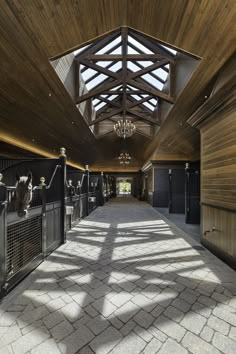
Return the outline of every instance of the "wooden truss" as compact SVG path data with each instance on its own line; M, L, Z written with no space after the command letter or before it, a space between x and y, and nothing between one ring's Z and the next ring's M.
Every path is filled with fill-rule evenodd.
M173 91L175 79L175 57L168 49L152 38L126 27L123 27L118 30L95 42L88 46L75 56L77 77L76 104L79 104L87 100L92 100L94 106L96 111L96 116L95 120L91 121L89 125L94 125L106 120L117 121L117 117L130 117L133 121L140 120L150 125L161 125L154 113L158 108L158 101L163 100L172 104L174 103L174 95ZM89 71L93 74L84 80L85 85L98 81L98 84L94 86L85 94L79 96L79 77ZM162 69L166 77L165 79L160 75L158 69ZM101 83L99 80L101 74L105 78ZM165 88L165 90L160 89L160 86Z

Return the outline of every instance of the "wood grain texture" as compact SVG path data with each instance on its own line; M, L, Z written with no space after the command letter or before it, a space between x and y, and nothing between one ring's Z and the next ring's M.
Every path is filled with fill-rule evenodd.
M50 64L49 59L77 48L87 42L121 26L126 25L152 36L174 47L179 48L203 58L200 64L179 97L173 109L167 115L163 125L152 141L138 135L135 141L136 147L131 140L128 147L135 153L135 168L139 169L162 142L170 148L178 147L185 155L194 156L199 149L199 132L188 125L182 129L179 124L185 122L201 102L206 87L222 66L235 51L236 27L236 0L175 0L171 1L161 0L44 0L14 0L12 1L2 1L0 5L0 61L0 134L5 136L9 134L32 150L36 147L49 156L54 150L58 151L61 145L65 146L72 161L77 162L83 165L88 164L95 169L105 165L110 168L119 149L119 141L108 138L96 140L74 103ZM114 146L114 153L109 152ZM36 141L32 145L32 137Z

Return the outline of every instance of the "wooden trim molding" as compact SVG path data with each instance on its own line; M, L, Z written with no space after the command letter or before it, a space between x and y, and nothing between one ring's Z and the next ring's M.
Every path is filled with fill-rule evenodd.
M223 111L225 115L226 114L235 111L236 105L236 74L233 70L233 76L228 80L226 84L221 87L216 93L208 98L193 114L187 121L187 123L196 128L200 129L206 124L219 116Z

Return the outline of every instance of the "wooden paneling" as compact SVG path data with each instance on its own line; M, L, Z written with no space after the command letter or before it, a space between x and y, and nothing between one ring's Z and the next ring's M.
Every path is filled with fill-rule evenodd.
M230 263L236 263L236 236L235 232L236 222L236 124L236 82L235 61L230 60L219 76L212 94L206 101L192 116L188 121L192 125L199 128L201 132L201 191L202 213L202 242L214 252L221 257Z
M203 243L206 241L209 247L213 246L213 251L216 250L220 251L222 256L227 260L227 255L229 259L234 258L232 261L236 262L236 238L235 234L236 224L236 213L212 207L203 205L202 208L202 218L203 232L202 239ZM212 227L215 227L215 231L211 232L203 233L212 229Z
M128 146L135 154L135 168L139 169L163 140L172 148L182 141L181 150L192 157L199 148L199 134L194 128L180 127L179 123L185 121L197 106L206 86L235 50L236 5L235 0L175 0L171 1L161 0L82 0L78 1L72 0L62 1L54 0L22 1L14 0L12 1L2 1L0 5L0 56L1 60L0 71L0 136L12 137L6 141L18 141L32 151L38 150L49 156L62 145L66 146L70 160L84 165L88 163L95 169L105 164L108 168L115 157L119 144L118 140L103 139L103 143L95 138L78 111L74 103L50 64L49 59L77 47L122 25L127 25L154 37L173 46L202 57L203 59L155 137L152 142L140 135L136 140L135 150L132 141L128 141ZM110 151L114 146L114 155Z

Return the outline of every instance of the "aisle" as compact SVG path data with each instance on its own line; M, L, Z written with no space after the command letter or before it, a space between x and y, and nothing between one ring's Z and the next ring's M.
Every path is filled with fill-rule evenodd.
M113 199L103 207L98 208L69 233L68 242L56 251L1 304L0 329L0 353L33 353L67 354L112 353L116 354L189 353L235 353L236 345L236 273L181 231L170 227L151 206L145 203L127 197ZM8 309L4 312L6 305Z

